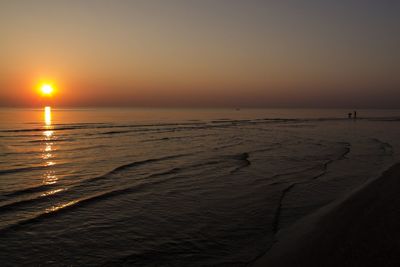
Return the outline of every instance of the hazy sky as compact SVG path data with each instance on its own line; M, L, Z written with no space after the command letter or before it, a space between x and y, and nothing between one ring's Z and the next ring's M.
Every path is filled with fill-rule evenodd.
M41 104L34 89L41 80L53 81L59 91L53 101L60 106L190 106L296 107L400 107L400 1L376 0L309 0L277 1L257 0L210 0L80 1L1 0L0 5L0 106L33 106Z

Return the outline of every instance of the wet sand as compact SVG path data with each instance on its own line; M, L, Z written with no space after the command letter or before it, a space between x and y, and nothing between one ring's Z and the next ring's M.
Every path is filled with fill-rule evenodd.
M254 266L294 266L298 267L303 266L400 266L400 162L383 173L381 177L370 182L340 202L332 205L314 214L303 219L279 234L277 242L268 253L255 262Z

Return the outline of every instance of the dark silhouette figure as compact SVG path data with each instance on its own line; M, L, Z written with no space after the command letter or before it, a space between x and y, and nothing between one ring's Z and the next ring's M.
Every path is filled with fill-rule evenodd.
M354 119L357 119L357 111L354 111Z
M351 119L352 117L352 113L348 113L348 118Z

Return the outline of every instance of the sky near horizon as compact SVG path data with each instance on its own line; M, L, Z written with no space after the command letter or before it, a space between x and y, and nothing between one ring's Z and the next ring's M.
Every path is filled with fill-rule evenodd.
M58 91L52 101L58 106L139 106L162 107L364 107L399 108L400 90L400 1L379 0L331 0L264 1L258 0L203 0L87 1L16 0L0 2L0 106L36 106L42 104L35 89L42 80L52 82Z

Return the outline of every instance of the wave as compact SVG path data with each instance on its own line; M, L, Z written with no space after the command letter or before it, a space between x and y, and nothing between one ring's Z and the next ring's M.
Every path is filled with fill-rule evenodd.
M168 170L155 173L146 176L141 179L142 183L133 185L123 186L112 190L102 191L110 186L94 185L92 183L97 180L107 178L113 178L117 174L131 168L158 161L178 158L192 154L182 154L153 159L144 160L122 165L103 175L82 181L80 183L69 188L64 188L53 190L49 194L44 193L37 197L6 204L0 207L0 212L3 213L13 211L17 208L23 207L27 211L26 205L35 208L41 202L47 204L50 198L53 202L60 198L60 204L47 208L39 214L27 219L22 220L6 227L0 230L0 234L12 229L14 230L19 227L40 221L44 219L85 205L117 196L137 192L145 192L144 188L151 187L187 177L178 174L183 171L199 168L203 171L205 166L216 165L226 162L223 160L209 160L205 162L178 167L174 167ZM33 193L43 191L43 189L49 189L49 187L39 186L8 194L11 196L16 196L28 193ZM241 153L241 154L225 157L232 159L247 162L248 153ZM88 190L88 184L97 187L93 190ZM89 192L94 192L90 195L85 197L78 197ZM153 179L161 177L163 179Z
M16 197L21 196L26 194L30 194L40 192L42 192L51 188L54 186L52 184L45 184L41 185L32 187L26 188L19 190L6 193L3 194L3 196L10 197Z
M319 178L323 176L327 173L329 165L336 161L342 160L346 159L347 154L349 154L351 150L351 144L347 142L340 142L337 144L341 144L344 145L343 152L338 155L334 158L328 160L322 164L322 169L320 173L310 178L297 182L295 182L291 184L282 190L276 210L274 215L273 226L272 224L273 230L274 235L278 232L280 224L280 216L282 209L283 202L287 194L297 185L303 184L308 182Z
M320 118L270 118L248 119L236 120L238 119L219 119L208 121L194 121L175 123L165 123L143 124L136 124L116 125L112 123L85 123L63 124L53 124L54 128L53 130L61 131L70 130L93 129L122 128L146 128L146 129L154 127L186 128L201 128L201 126L207 126L206 128L210 127L235 125L246 124L274 123L303 122L337 121L347 121L349 118L339 117L324 117ZM19 129L6 129L0 130L0 133L36 132L47 130L41 126L37 128ZM400 117L363 117L356 120L384 121L391 122L400 122ZM110 131L110 135L115 131ZM119 133L119 131L114 132Z
M394 152L394 149L392 145L386 142L380 140L376 138L372 138L372 142L373 141L379 144L381 151L383 151L383 154L387 155L392 156Z
M120 166L107 173L105 176L118 173L119 172L126 170L126 169L135 167L151 163L167 160L180 158L186 156L193 155L189 153L185 153L187 154L181 154L177 155L167 156L159 158L147 159L142 161L138 161L130 163L123 165ZM101 177L97 177L96 179L100 178Z
M142 142L151 142L164 141L173 140L188 139L192 139L206 137L213 136L213 134L203 134L199 135L194 135L176 136L165 137L159 138L146 139L139 141Z
M68 149L63 149L59 148L58 151L64 152L77 151L82 151L96 149L109 147L106 145L93 145L95 146L80 147Z
M351 144L346 142L342 142L338 144L343 144L344 146L343 150L345 150L335 158L331 159L322 164L323 169L321 173L317 175L312 178L313 180L317 179L326 174L327 170L329 165L336 161L346 159L347 154L349 154L351 150Z
M241 141L233 144L229 144L217 146L212 149L215 151L216 151L224 149L238 146L243 144L245 142Z
M191 154L182 154L178 155L167 156L160 158L149 159L141 161L134 162L119 166L103 175L79 181L78 183L68 188L66 188L62 191L57 192L57 195L60 197L62 192L66 191L70 192L67 194L72 194L72 192L79 192L79 188L87 189L87 185L96 186L92 183L97 181L111 178L115 175L128 169L151 163L167 160L174 159L185 156L189 155ZM44 192L42 195L32 198L25 200L8 203L0 207L0 212L9 211L11 208L20 206L26 204L30 204L45 200L49 195L46 191L55 187L57 185L39 185L39 186L27 188L3 194L3 196L10 198L17 197L24 195L37 193ZM164 174L171 174L172 172L176 172L179 168L175 168ZM149 178L154 177L151 175L146 177ZM54 194L51 194L51 197L54 198Z
M43 139L37 140L32 140L26 142L28 143L34 143L51 142L72 142L76 141L76 139L68 138L53 138L55 139L47 140Z
M3 175L14 174L12 173L26 172L38 170L43 170L49 167L50 166L34 166L30 167L25 167L9 169L4 170L0 170L0 176Z
M233 158L239 161L241 161L241 164L230 172L232 174L237 172L242 169L251 165L251 162L249 160L249 153L245 152L238 155L235 155Z
M111 131L99 133L102 135L108 135L121 134L133 132L135 131L129 130L122 130L120 131Z
M49 208L45 209L45 211L30 218L21 220L17 222L0 229L0 233L4 234L8 232L8 231L12 231L26 225L36 223L50 217L58 215L63 213L86 205L95 202L117 196L123 194L131 193L141 191L146 187L168 182L174 179L180 179L183 177L175 176L168 178L170 179L156 180L147 180L150 178L154 178L168 175L175 174L182 170L181 168L172 168L170 170L158 173L153 174L145 177L147 182L137 185L120 188L103 192L86 197L72 200L53 206ZM42 196L42 198L37 198L18 202L8 205L4 206L4 208L0 208L0 212L5 212L11 209L19 206L28 203L32 204L38 200L43 200L43 198L47 198L49 196ZM68 189L59 192L62 193Z
M294 121L296 120L282 119L265 119L261 120L227 120L221 121L215 120L207 122L206 121L200 122L174 123L143 124L113 125L115 124L87 124L89 123L81 124L53 124L54 128L51 130L58 131L75 130L90 129L94 129L133 128L129 130L108 131L100 134L108 135L132 132L146 132L151 131L160 132L158 131L166 132L182 130L203 129L215 128L239 125L240 124L250 124L268 122L273 122ZM37 128L21 129L12 129L0 130L0 132L5 133L34 132L39 132L48 130L42 127Z
M55 195L66 190L65 188L58 188L60 189L56 189L48 191L48 190L42 194L36 197L17 201L15 202L11 202L0 206L0 213L2 213L14 210L19 207L29 204L33 204L39 201L43 201L44 200L49 199ZM33 193L42 192L45 190L40 190L36 191L31 191L28 193ZM48 189L50 188L45 188ZM29 192L24 192L27 193Z
M90 124L92 123L72 124L53 124L53 129L51 130L58 131L73 130L92 129L96 129L119 128L144 128L155 127L174 126L203 125L207 122L191 122L189 123L170 123L148 124L137 124L117 125L109 123L96 123ZM0 133L7 133L30 132L36 132L49 130L43 127L37 127L39 128L17 129L10 129L0 130Z
M300 170L282 173L277 174L273 175L270 179L272 180L276 180L277 178L284 177L286 176L291 177L295 175L305 174L312 171L321 171L321 165L320 164L306 168ZM278 181L270 183L272 186L284 184L288 183L287 179L283 181Z

